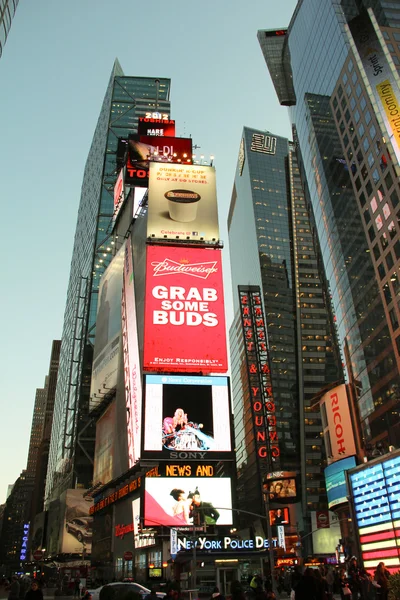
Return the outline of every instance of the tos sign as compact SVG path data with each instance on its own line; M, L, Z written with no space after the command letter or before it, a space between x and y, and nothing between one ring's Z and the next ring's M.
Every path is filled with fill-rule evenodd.
M225 372L227 368L227 357L221 255L219 250L206 251L202 249L161 246L147 246L147 253L145 323L144 344L144 368L158 371L215 372Z

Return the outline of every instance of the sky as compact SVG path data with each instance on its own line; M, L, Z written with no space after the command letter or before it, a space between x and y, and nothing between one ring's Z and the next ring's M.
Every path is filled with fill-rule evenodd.
M52 340L61 338L70 265L84 166L114 61L117 56L126 75L171 78L171 116L176 122L178 136L191 136L205 156L215 155L221 239L224 243L225 289L228 325L231 318L231 290L229 274L229 252L226 223L243 126L269 130L278 135L291 137L288 111L279 105L257 38L257 30L287 27L297 0L249 0L204 0L200 3L177 0L140 3L136 0L34 0L20 0L0 62L0 198L3 214L0 240L2 257L0 309L2 338L0 359L3 385L0 406L0 503L5 501L8 484L14 482L26 465L36 387L43 387L48 370Z

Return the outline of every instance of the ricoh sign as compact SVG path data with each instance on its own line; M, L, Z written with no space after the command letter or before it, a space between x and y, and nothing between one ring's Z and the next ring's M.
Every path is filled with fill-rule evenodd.
M329 438L329 443L327 449L327 462L330 464L336 461L356 454L355 442L346 389L346 385L343 384L336 387L322 397L320 404L325 438Z
M145 331L144 342L144 369L163 371L198 372L206 373L227 371L227 356L221 256L220 250L207 250L192 248L148 246L147 251Z

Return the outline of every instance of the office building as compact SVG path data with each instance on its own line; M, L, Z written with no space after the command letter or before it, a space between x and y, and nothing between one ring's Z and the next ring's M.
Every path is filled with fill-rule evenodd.
M288 29L277 31L259 30L258 38L281 104L289 107L290 119L297 133L301 164L307 183L308 196L312 206L325 269L332 296L341 347L345 351L348 376L357 383L359 420L365 446L387 447L400 445L399 386L400 349L399 266L400 255L399 198L399 145L396 116L400 99L399 77L400 53L400 5L379 0L371 1L302 0L298 2Z
M62 337L59 372L56 393L46 486L46 502L49 503L52 497L58 497L63 490L76 487L89 488L92 482L95 429L94 423L89 417L89 402L93 349L96 332L96 319L99 281L102 274L112 258L114 241L110 237L114 205L113 192L117 174L116 167L117 140L137 131L138 117L157 110L169 112L169 98L170 80L161 78L125 77L117 60L113 68L92 142L85 168L72 257Z
M305 197L294 144L270 132L244 127L228 219L233 294L235 318L230 330L232 387L238 479L237 490L239 508L264 514L265 508L261 490L267 473L273 471L290 472L297 482L295 517L291 517L292 526L298 524L301 531L310 530L310 514L326 505L323 472L325 462L320 415L314 401L321 389L342 378L341 360L337 348L333 316L331 311L329 294L323 274L320 252L309 208ZM251 336L242 317L242 305L248 298L239 298L238 288L259 288L263 302L268 355L264 372L270 371L270 387L266 397L274 402L274 417L267 420L269 424L277 422L267 452L272 451L272 459L264 470L259 458L256 439L263 435L253 427L260 424L262 417L252 414L253 385L248 373L254 373L253 365L246 365L252 344Z
M12 20L15 14L16 9L18 5L19 0L0 0L0 57L1 57L8 35L11 25Z

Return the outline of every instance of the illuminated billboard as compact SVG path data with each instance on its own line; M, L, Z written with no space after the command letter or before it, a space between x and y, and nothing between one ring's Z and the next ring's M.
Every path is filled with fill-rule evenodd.
M347 502L348 493L345 472L349 469L354 468L356 464L355 456L351 457L345 458L330 465L325 469L325 478L328 502L328 507L330 508Z
M187 478L183 477L155 477L145 479L144 525L149 527L162 525L174 527L193 525L193 518L196 524L204 524L232 525L232 504L231 479L227 477L220 478L210 477Z
M96 423L96 431L93 480L95 484L99 482L105 484L113 478L114 441L116 421L116 404L114 400Z
M162 136L175 137L175 121L168 118L168 115L163 115L167 118L139 117L138 124L138 134L146 136Z
M167 371L215 373L226 372L228 367L227 358L224 301L221 256L221 250L208 250L174 246L147 246L146 288L144 342L144 368L154 371Z
M348 401L346 385L342 384L327 392L320 400L320 406L328 464L332 463L336 461L356 454L354 435Z
M178 458L180 451L198 451L210 453L208 459L212 454L230 452L232 448L231 443L230 411L228 387L228 379L224 377L202 377L147 375L145 379L145 400L143 457L164 458Z
M61 552L74 554L83 552L90 553L92 544L92 537L93 517L89 515L89 511L93 502L91 497L85 498L84 495L87 490L81 489L69 489L61 495L62 502L65 502L65 510L64 523Z
M290 516L288 507L284 507L282 508L269 510L270 525L283 525L290 524Z
M140 365L135 293L131 239L129 238L125 245L123 277L122 306L122 335L124 370L126 417L127 421L128 455L129 468L133 466L138 460L140 455L141 439L142 390L140 371Z
M117 383L117 378L121 332L121 311L122 279L124 251L123 245L101 277L98 298L98 303L96 325L96 333L94 349L90 399L90 411L101 402L105 389L109 390L115 387Z
M128 139L128 149L125 178L125 183L132 186L147 187L149 179L149 171L150 165L149 161L155 161L163 163L177 163L192 164L192 138L159 137L130 135Z
M398 550L400 543L400 451L385 456L360 466L348 473L351 499L353 503L356 525L355 529L358 534L364 568L368 569L372 573L379 561L383 561L390 572L398 571L400 567L400 559Z
M166 239L194 240L204 242L218 242L219 236L215 169L209 166L159 163L153 162L150 166L147 237Z
M371 8L350 21L349 26L356 48L358 52L379 111L379 115L383 121L387 131L387 142L391 142L398 162L400 160L400 91L397 81L395 65L388 58L388 54L382 44L386 46Z

